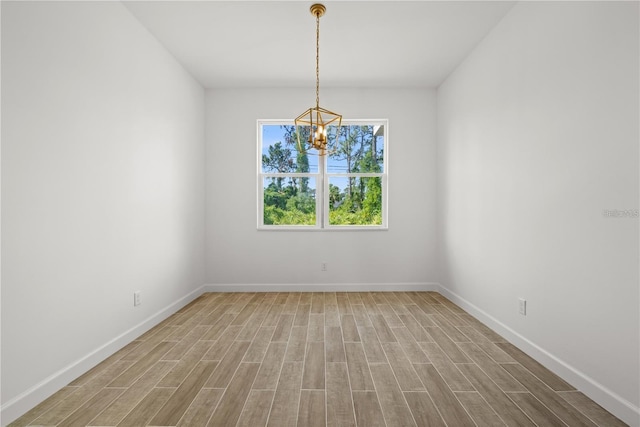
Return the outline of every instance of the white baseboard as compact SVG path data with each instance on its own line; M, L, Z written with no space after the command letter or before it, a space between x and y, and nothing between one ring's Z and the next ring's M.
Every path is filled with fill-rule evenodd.
M55 373L16 397L5 403L0 409L0 425L5 426L18 418L81 375L86 372L129 343L162 321L170 316L205 292L204 287L202 286L167 306L133 327L81 358Z
M640 408L613 392L584 373L573 367L568 363L555 356L518 333L486 312L442 285L438 285L436 290L457 305L482 322L567 382L575 387L594 401L632 427L640 427Z
M640 427L640 409L586 375L529 340L478 307L438 283L353 283L331 284L206 284L171 304L92 352L42 381L20 395L4 404L0 409L0 424L4 426L13 421L127 344L153 327L205 292L355 292L378 291L435 291L440 293L494 330L536 360L632 427Z
M356 292L379 291L438 291L441 286L437 283L352 283L298 284L210 284L204 285L205 292Z

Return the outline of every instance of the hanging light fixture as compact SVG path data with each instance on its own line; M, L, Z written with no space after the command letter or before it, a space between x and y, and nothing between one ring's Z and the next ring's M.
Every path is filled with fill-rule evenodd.
M328 131L329 126L335 126L334 145L338 138L340 128L342 119L341 115L320 107L319 102L319 48L320 26L320 17L323 16L326 10L325 6L321 4L313 4L310 9L311 14L316 17L316 103L315 107L310 108L295 119L296 132L298 147L301 152L323 156L335 151L335 146L330 146L330 135ZM305 128L309 130L309 135L305 139Z

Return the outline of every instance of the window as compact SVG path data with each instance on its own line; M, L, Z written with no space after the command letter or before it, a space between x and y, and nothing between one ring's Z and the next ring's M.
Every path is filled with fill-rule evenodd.
M387 140L388 126L386 120L344 121L338 136L338 150L323 157L298 151L295 127L292 122L263 120L258 122L258 229L387 229ZM329 135L336 135L335 131L329 130Z

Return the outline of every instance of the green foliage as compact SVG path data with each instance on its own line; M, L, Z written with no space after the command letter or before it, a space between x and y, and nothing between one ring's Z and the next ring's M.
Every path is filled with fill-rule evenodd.
M381 179L377 177L374 178L363 178L357 179L356 188L364 187L363 193L355 192L350 196L346 196L343 202L336 207L330 206L329 219L331 225L382 225L382 198Z
M287 210L292 211L299 211L305 214L313 213L315 217L316 206L315 205L315 198L307 193L300 193L292 197L287 200Z
M377 178L369 178L367 184L367 190L365 198L363 202L363 211L367 216L372 217L376 215L381 215L382 209L381 203L382 201L382 197L381 178L375 177Z
M264 224L269 225L315 225L316 220L315 209L315 192L308 192L304 193L298 192L291 179L290 184L282 190L279 190L277 184L273 182L264 190Z
M293 160L291 157L291 150L287 148L283 148L281 142L278 142L268 148L269 155L262 154L262 159L263 167L266 172L273 172L284 173L293 171L295 167Z
M265 204L264 209L264 225L315 225L316 219L315 211L308 214L296 209L290 210L281 209L275 206Z
M330 225L382 225L382 217L380 213L372 216L367 216L364 211L355 212L350 212L342 210L332 210L329 214Z
M331 207L335 206L336 207L340 205L344 197L339 187L332 184L329 184L329 202Z
M282 189L282 185L276 182L272 182L264 191L264 199L265 205L277 207L281 209L285 209L286 207L288 196Z

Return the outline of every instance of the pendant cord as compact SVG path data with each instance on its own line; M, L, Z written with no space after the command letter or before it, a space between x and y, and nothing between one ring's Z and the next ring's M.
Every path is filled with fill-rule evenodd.
M320 27L319 23L320 19L320 14L316 12L316 108L319 108L319 47Z

